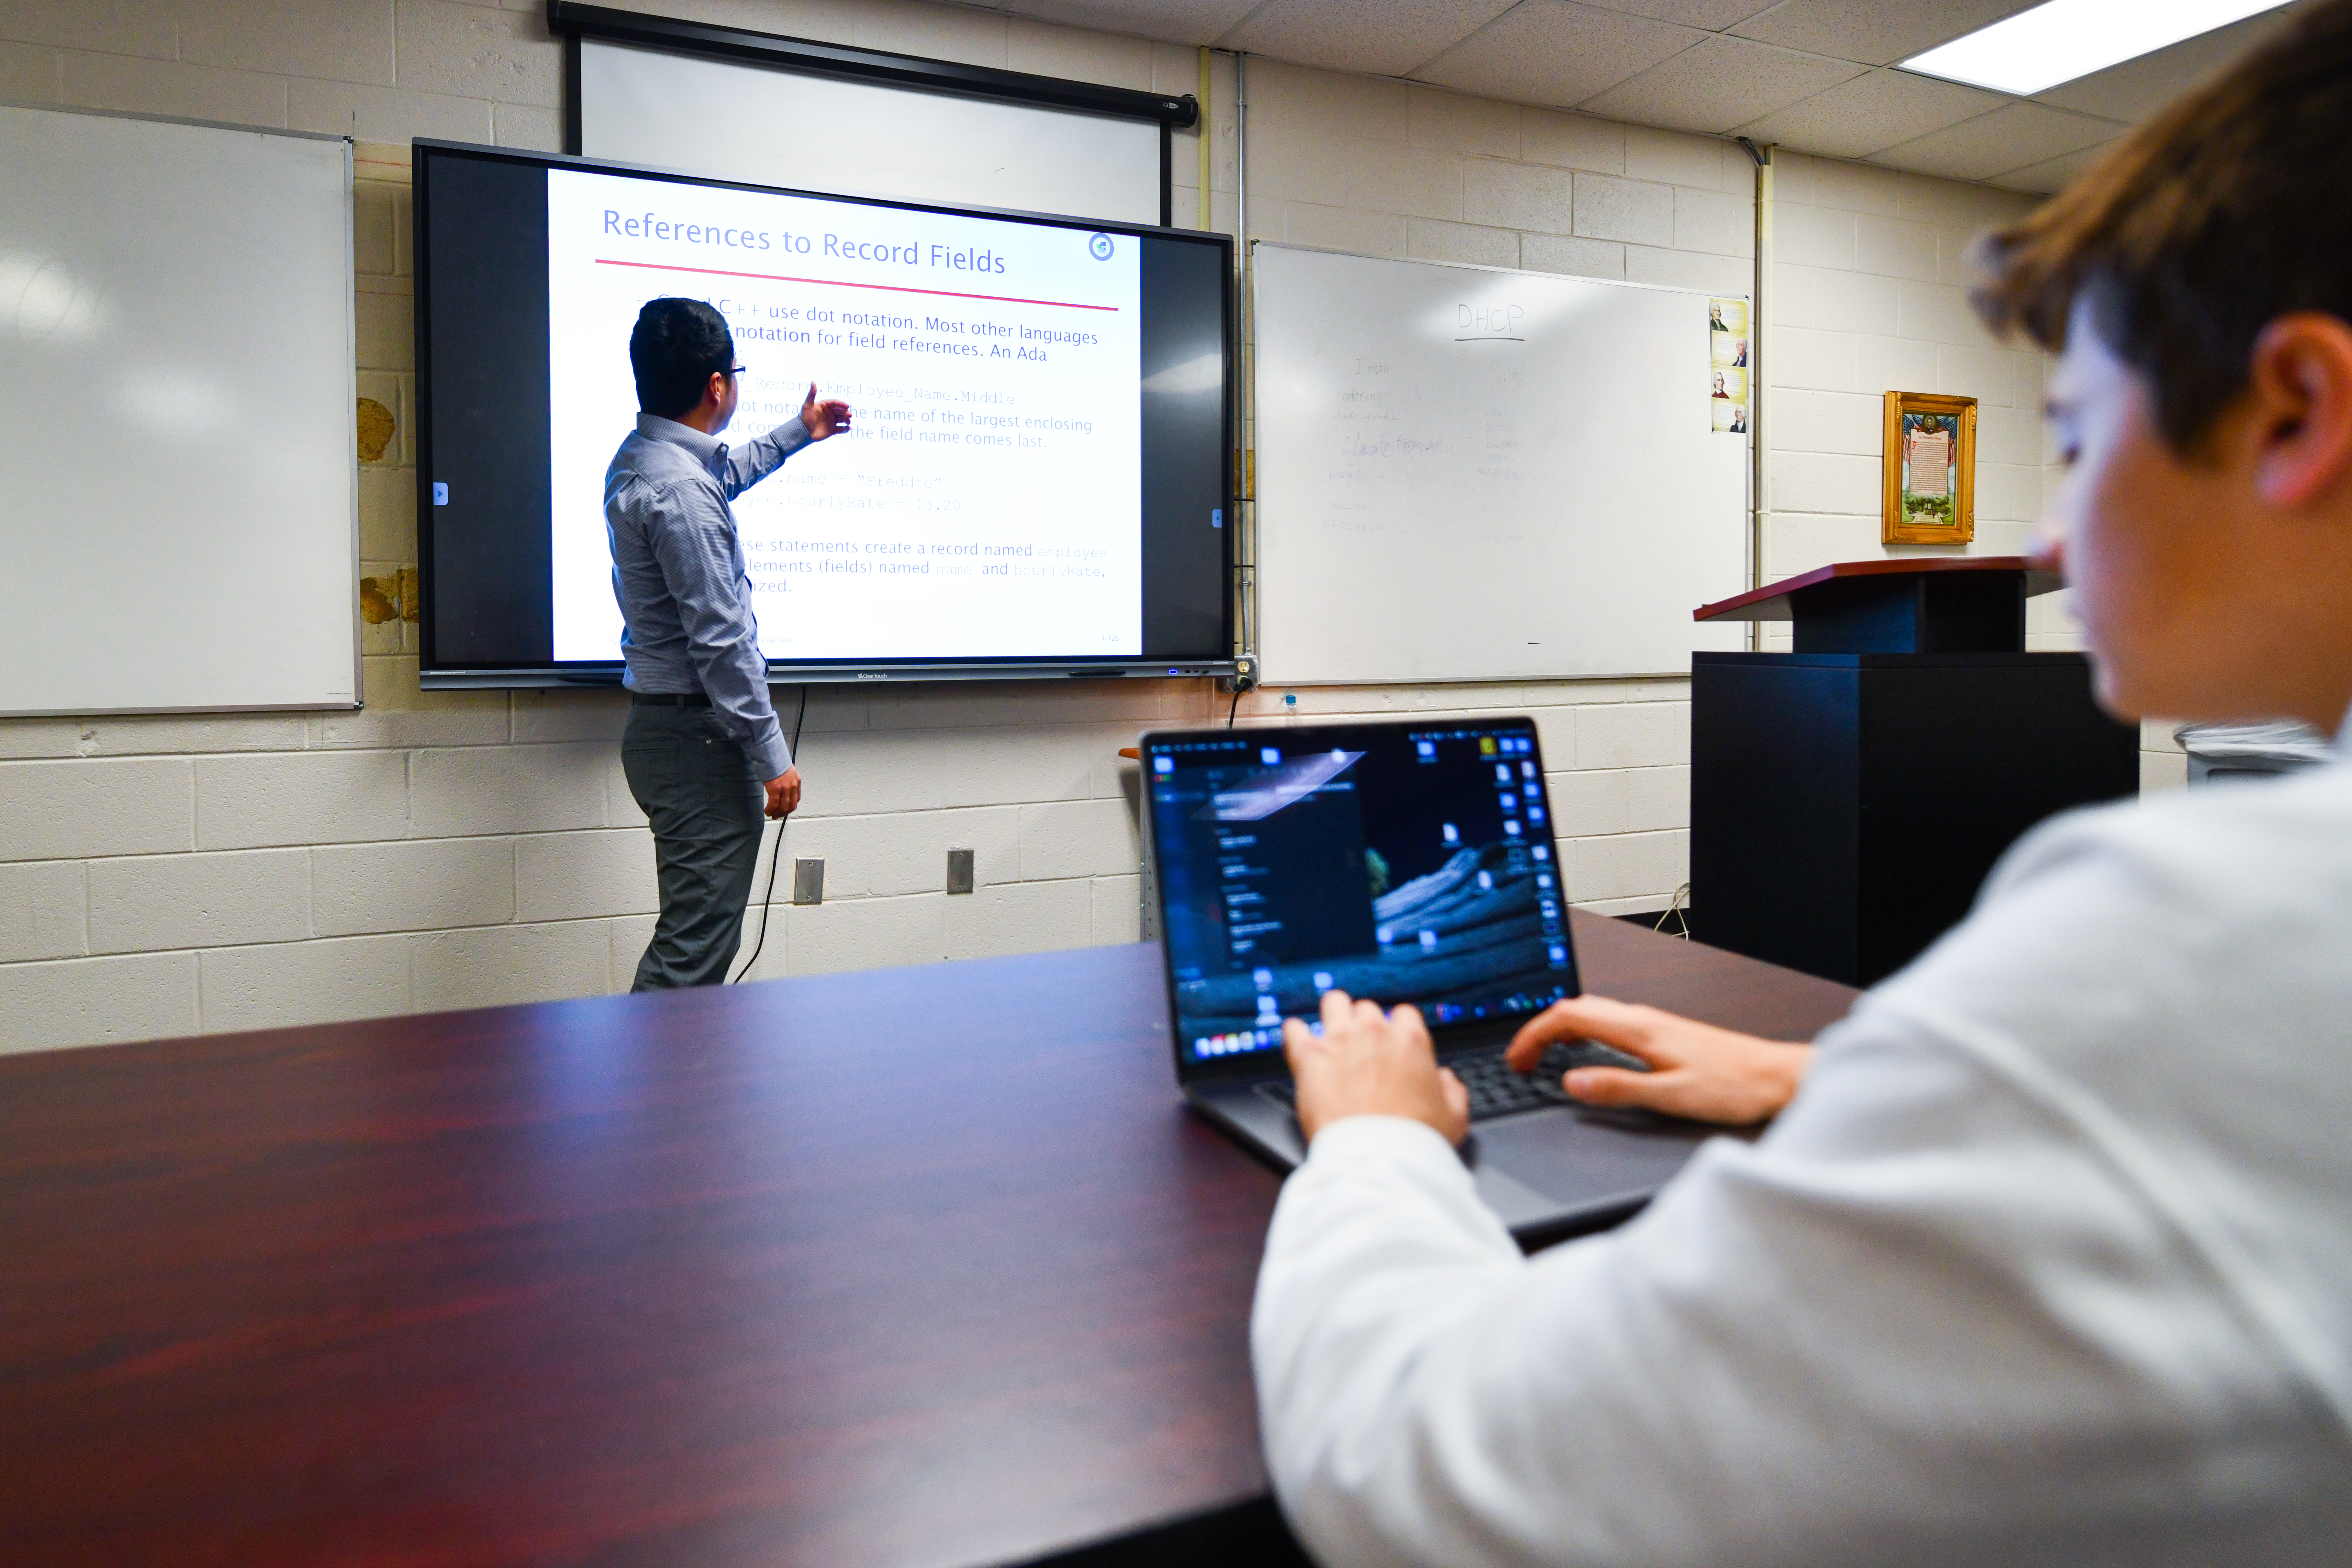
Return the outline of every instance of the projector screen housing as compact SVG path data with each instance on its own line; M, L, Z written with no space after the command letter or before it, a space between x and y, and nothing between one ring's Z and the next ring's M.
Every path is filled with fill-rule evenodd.
M1172 223L1172 132L1197 127L1200 106L1191 95L1146 91L580 4L577 0L548 0L548 24L565 42L564 153L795 189L1149 224Z
M1154 224L1164 221L1163 124L958 94L949 94L584 39L580 44L581 155L833 193L1060 214L1102 220ZM827 150L820 158L808 155L809 128L822 126Z
M604 467L635 419L625 347L637 303L660 293L711 299L735 328L745 406L721 438L738 446L789 417L812 379L848 398L857 416L851 434L807 447L736 501L772 681L1221 674L1232 668L1233 252L1228 236L793 192L552 155L418 141L415 155L421 678L426 687L613 684L622 672L601 501Z

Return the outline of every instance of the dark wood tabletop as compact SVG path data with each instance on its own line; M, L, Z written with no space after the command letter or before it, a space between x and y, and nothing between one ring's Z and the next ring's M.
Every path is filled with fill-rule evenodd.
M1139 946L0 1058L0 1564L21 1565L823 1564L834 1568L1013 1563L1265 1492L1246 1351L1246 1311L1277 1178L1181 1110L1173 1086L1157 949ZM1844 987L1583 915L1574 924L1587 988L1783 1037L1805 1037L1848 1007Z

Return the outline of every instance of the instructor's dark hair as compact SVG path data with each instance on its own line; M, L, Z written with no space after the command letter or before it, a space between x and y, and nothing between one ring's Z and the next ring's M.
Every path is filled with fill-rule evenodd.
M1987 237L1974 258L1986 275L1971 300L1996 334L2018 328L2052 351L2063 349L2071 309L2082 300L2102 342L2147 383L2163 437L2184 455L2198 450L2218 417L2246 388L2253 344L2268 323L2291 311L2320 311L2352 321L2352 0L2329 0L2301 16L2250 56L2125 139L2066 190L2018 223Z
M728 324L717 310L702 300L667 297L651 300L642 308L631 336L629 351L640 410L669 418L691 410L700 401L711 373L727 371L734 364L734 347Z

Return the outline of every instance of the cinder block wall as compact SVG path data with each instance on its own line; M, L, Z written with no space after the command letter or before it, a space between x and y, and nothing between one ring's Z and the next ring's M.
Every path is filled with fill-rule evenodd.
M1772 245L1767 289L1768 341L1763 571L1775 581L1836 561L1890 555L2026 553L2042 503L2061 473L2039 416L2048 357L2029 346L1994 342L1965 303L1965 250L1975 233L2030 212L2036 199L2003 191L1784 152L1776 154ZM1969 548L1879 544L1883 395L1889 390L1956 394L1979 398L1976 540ZM2084 643L2063 591L2029 602L2028 648L2077 651ZM2185 761L2165 721L2142 725L2142 789L2185 783ZM1786 628L1771 628L1764 646L1787 647Z
M593 994L625 986L655 908L649 840L617 767L623 703L610 692L422 694L401 572L416 559L406 142L417 134L552 149L558 139L560 59L536 0L503 6L386 0L82 0L0 7L0 96L342 133L359 138L360 393L394 414L392 442L362 473L367 709L356 713L0 721L0 1047L29 1048ZM827 902L773 913L760 977L1131 940L1138 932L1134 773L1114 752L1149 725L1223 721L1226 700L1186 683L1126 682L1072 690L1024 684L811 690L803 754L809 792L782 854L826 858ZM1746 292L1752 269L1752 178L1744 153L1714 141L1261 61L1250 68L1252 234L1381 254L1474 261ZM1282 724L1309 715L1533 710L1542 721L1573 897L1604 911L1661 908L1685 874L1688 741L1685 683L1667 681L1261 691L1242 700L1241 722ZM1194 50L915 0L638 0L696 19L1138 87L1192 90ZM1937 205L1931 227L1957 232L1984 198L1971 189L1861 172L1870 201ZM1214 89L1214 223L1234 226L1233 70L1221 59ZM1793 522L1775 574L1843 553L1868 553L1875 542ZM979 891L951 900L940 891L947 847L975 847ZM1195 143L1184 138L1175 158L1180 222L1195 212ZM1847 329L1861 339L1938 342L1948 304L1922 340L1895 320ZM1854 512L1849 497L1790 518Z
M1994 342L1965 303L1963 251L1975 233L2030 211L2034 200L2008 192L1783 152L1776 154L1772 245L1767 289L1764 575L1775 581L1837 560L1953 553L2023 554L2041 504L2049 458L2039 416L2046 357L2035 349ZM1966 395L1979 399L1975 542L1969 547L1880 544L1884 395L1888 390ZM2031 604L2030 646L2074 647L2074 633L2053 595Z

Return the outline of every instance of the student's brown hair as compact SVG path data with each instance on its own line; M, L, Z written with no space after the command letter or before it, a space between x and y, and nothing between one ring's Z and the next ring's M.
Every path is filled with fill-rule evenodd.
M2159 430L2176 450L2191 451L2245 386L2252 346L2264 326L2284 313L2313 310L2352 321L2352 0L2326 0L2219 78L2132 133L2066 190L2016 224L1986 237L1974 254L1983 279L1970 299L1996 335L2020 330L2053 352L2063 348L2071 308L2081 299L2101 341L2149 384Z

